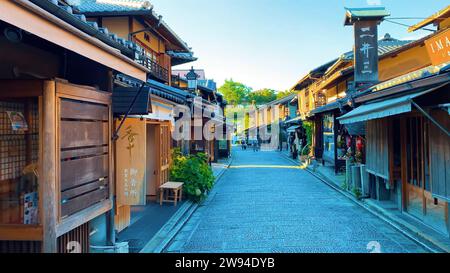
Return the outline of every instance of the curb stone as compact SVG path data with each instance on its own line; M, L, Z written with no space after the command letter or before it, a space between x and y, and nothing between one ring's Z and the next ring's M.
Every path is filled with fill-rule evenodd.
M155 235L142 249L139 253L162 253L170 244L176 236L181 230L191 217L201 204L187 201L182 206L167 222ZM226 163L226 168L217 175L215 179L216 184L221 178L233 161L232 157L229 162ZM214 192L214 188L210 193L211 196Z

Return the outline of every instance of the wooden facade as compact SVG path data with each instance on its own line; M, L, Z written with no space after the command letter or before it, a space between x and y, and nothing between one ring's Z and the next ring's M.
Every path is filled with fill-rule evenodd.
M0 228L1 240L0 244L10 244L7 242L22 241L26 244L30 241L41 242L41 250L45 252L57 252L59 238L111 209L113 175L111 145L111 97L109 93L99 91L90 87L69 84L60 80L47 81L3 80L0 84L1 88L18 90L10 99L6 93L1 95L2 100L9 101L20 104L20 101L34 101L36 117L28 124L37 129L24 136L24 165L37 164L37 176L39 203L37 208L39 216L35 224L26 224L24 220L14 221L15 228L11 228L10 223L1 223ZM87 249L89 244L88 237L83 242L82 248ZM2 156L2 160L7 160L14 154L8 153ZM1 134L1 137L14 137L11 135ZM23 192L28 194L29 190L24 187ZM22 149L17 151L20 159ZM9 175L8 179L18 178ZM23 212L24 208L18 209Z
M0 73L0 190L0 252L89 252L91 232L98 229L108 237L105 242L95 242L102 245L114 242L114 221L117 230L124 230L130 223L132 205L144 205L149 200L155 201L159 186L168 180L171 155L172 109L184 97L171 89L178 97L172 102L161 86L158 95L152 94L152 111L144 118L134 116L128 119L119 133L119 139L114 143L111 137L122 117L114 118L112 112L112 93L117 79L121 76L140 81L157 82L170 86L172 59L168 53L173 50L184 53L189 57L174 58L177 64L195 60L188 46L149 10L137 16L134 12L120 16L80 14L76 7L69 8L69 2L63 0L49 3L18 3L9 0L0 2L0 37L1 56ZM16 43L7 39L4 29L16 30L23 31L24 40ZM106 225L95 223L98 219L106 221ZM60 13L52 14L52 8L60 9ZM28 128L16 120L23 118ZM96 31L96 36L85 31ZM161 23L158 31L154 26ZM38 215L29 217L30 212Z
M126 119L123 126L119 139L116 143L116 201L115 222L115 229L119 232L129 226L131 222L131 206L143 206L149 202L156 202L159 195L159 186L163 184L169 180L169 169L171 161L171 135L172 125L170 121L156 119L156 115L151 118L139 118L135 117Z
M430 168L431 191L434 195L450 202L450 152L449 137L441 130L435 126L429 126L429 151L431 170ZM440 110L435 110L432 114L433 117L448 130L450 130L450 120L447 112Z
M390 136L391 136L389 132L391 129L389 125L390 123L388 119L378 119L376 120L372 120L367 122L366 129L366 151L367 155L366 162L366 171L376 176L384 179L390 181L390 159L389 150L392 149L391 145Z

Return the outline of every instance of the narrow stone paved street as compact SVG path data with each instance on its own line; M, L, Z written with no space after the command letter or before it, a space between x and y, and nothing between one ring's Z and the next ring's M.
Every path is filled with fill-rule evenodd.
M425 252L424 249L381 220L369 213L304 170L299 169L277 152L254 152L250 150L244 151L234 148L233 163L220 179L208 199L195 213L166 249L166 252L255 252L259 253L296 252L360 252L364 253L374 251L378 243L382 252Z

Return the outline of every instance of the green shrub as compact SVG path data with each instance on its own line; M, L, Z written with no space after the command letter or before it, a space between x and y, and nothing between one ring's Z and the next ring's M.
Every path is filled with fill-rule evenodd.
M353 192L353 193L358 200L361 198L362 194L361 190L359 188L355 187L354 186L352 190Z
M303 128L305 129L307 138L307 144L311 146L312 144L312 135L313 127L313 123L308 121L304 121L303 124Z
M199 153L195 155L183 155L180 150L177 148L172 151L172 164L170 170L170 180L176 182L183 182L183 193L191 200L195 202L200 202L212 188L215 180L212 170L208 163L208 159L205 153Z
M310 146L306 146L308 147L302 149L301 154L302 156L306 156L310 154Z

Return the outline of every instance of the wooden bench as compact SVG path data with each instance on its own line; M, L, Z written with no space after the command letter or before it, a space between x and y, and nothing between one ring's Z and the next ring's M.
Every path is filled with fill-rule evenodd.
M178 201L181 201L182 197L182 193L183 183L179 182L166 182L166 183L162 185L159 187L160 193L160 205L162 206L163 201L164 202L173 202L176 207ZM173 195L170 195L171 192L173 192Z

